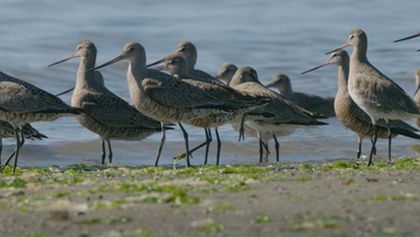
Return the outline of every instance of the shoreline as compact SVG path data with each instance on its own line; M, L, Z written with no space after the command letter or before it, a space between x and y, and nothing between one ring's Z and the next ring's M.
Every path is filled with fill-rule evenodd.
M393 165L386 165L382 159L372 167L366 167L365 161L346 160L296 163L290 162L259 165L229 165L171 169L167 167L132 167L109 165L74 165L63 168L53 166L42 168L18 168L16 176L12 176L9 167L0 177L0 232L7 236L43 237L52 236L172 236L176 237L199 236L415 236L420 230L418 223L420 216L420 157L394 159Z

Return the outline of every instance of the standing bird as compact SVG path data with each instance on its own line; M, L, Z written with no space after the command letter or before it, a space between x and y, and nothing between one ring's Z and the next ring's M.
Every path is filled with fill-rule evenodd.
M291 134L296 130L296 126L280 124L275 132L263 132L259 134L251 127L244 123L242 125L242 129L245 136L250 136L260 138L262 142L263 147L266 153L266 158L268 158L269 150L268 146L268 142L270 139L274 139L276 154L276 161L279 161L279 151L280 145L278 141L277 136L287 136ZM236 65L229 63L224 63L220 68L218 72L215 77L220 80L225 82L228 85L230 85L232 79L238 68ZM236 121L231 123L233 128L238 131L242 130L241 129L241 121Z
M327 124L317 120L314 114L302 108L261 84L258 78L256 71L250 67L244 67L237 70L231 81L230 86L235 89L256 97L260 97L262 96L270 98L272 101L263 106L260 107L255 110L245 114L241 123L241 129L243 134L243 123L254 129L258 135L259 143L259 159L261 163L263 160L263 151L264 145L262 139L262 133L270 133L272 134L283 129L282 125L325 125Z
M357 134L358 138L358 146L357 159L361 158L362 148L362 142L364 138L369 137L373 143L374 129L370 116L359 108L350 96L348 89L349 62L350 60L346 51L341 50L331 54L327 61L327 62L306 71L303 74L313 71L325 66L333 64L338 65L338 89L335 98L334 109L338 120ZM419 139L420 136L414 132L419 131L401 120L390 120L389 123L391 131L391 135L384 120L378 120L377 125L377 129L378 137L381 138L388 139L388 158L391 159L391 142L394 137L398 135L402 135L413 138ZM374 155L376 152L376 148L374 148Z
M253 106L266 102L261 99L253 100L248 103L243 101L235 101L233 96L229 104L226 98L221 98L216 95L220 90L218 86L209 83L207 87L199 87L178 79L165 77L145 78L145 64L146 60L145 51L142 45L136 42L129 42L124 47L121 55L106 63L93 69L98 69L122 60L128 60L129 63L127 77L129 84L130 93L136 108L145 114L161 122L162 126L168 123L178 123L182 130L184 135L186 150L187 166L190 166L190 150L188 144L188 135L181 122L188 120L197 120L193 123L202 123L201 127L212 126L219 126L226 122L226 117L234 116L237 108ZM165 131L162 130L161 142L158 151L155 163L157 165L162 148L166 138Z
M40 121L52 121L64 116L80 114L81 110L76 108L70 107L57 97L25 81L13 77L4 73L0 72L0 119L9 122L13 128L16 140L16 147L14 153L6 162L7 165L14 156L13 174L15 173L20 149L24 143L25 139L24 131L23 127L25 124Z
M82 40L77 46L75 51L68 57L49 66L51 66L62 63L76 57L80 57L80 62L77 74L76 83L72 97L72 106L80 108L84 110L85 114L76 117L80 124L91 131L99 135L102 141L102 164L104 164L106 155L105 143L107 143L109 153L108 155L109 163L112 163L112 156L113 156L110 139L127 140L141 140L161 130L159 122L147 117L139 112L125 101L107 89L104 85L102 75L89 70L95 66L97 50L94 44L88 40Z
M405 92L401 87L378 70L369 62L366 55L367 53L368 41L366 33L361 29L357 28L352 30L346 43L338 48L332 51L333 52L343 49L349 46L353 46L353 51L350 60L348 86L349 93L354 102L369 116L374 127L374 133L372 147L369 157L368 166L372 165L372 159L378 135L378 128L377 124L379 119L384 119L387 125L389 134L391 135L389 120L399 120L411 118L420 118L420 112L416 104Z
M286 74L280 73L273 77L271 82L265 86L272 88L277 88L282 95L287 99L295 103L301 107L307 110L321 114L328 117L335 117L334 108L334 97L328 97L324 98L317 95L300 92L293 91L290 79Z
M249 96L244 95L226 85L220 83L206 82L190 78L186 60L181 54L176 53L166 57L163 63L163 69L167 71L176 78L201 89L209 96L217 100L223 100L224 106L232 108L221 111L213 110L209 115L203 114L194 114L191 116L185 116L182 121L185 123L204 128L206 132L206 143L205 164L207 164L207 159L210 141L211 137L210 128L215 127L217 142L217 155L216 164L219 165L221 147L221 143L217 127L225 123L237 120L243 113L251 111L255 107L261 104L261 102Z

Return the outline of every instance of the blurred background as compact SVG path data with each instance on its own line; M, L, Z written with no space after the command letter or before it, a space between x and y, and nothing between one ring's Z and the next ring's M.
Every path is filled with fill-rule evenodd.
M262 82L267 83L275 73L284 72L291 78L294 90L309 92L325 96L335 96L337 84L335 65L304 76L301 72L326 60L326 52L345 42L352 28L361 27L367 32L369 39L368 57L375 66L398 83L411 95L414 91L414 72L420 61L420 53L416 52L420 45L420 39L394 44L394 40L420 31L419 1L405 1L400 3L390 0L373 0L340 2L331 0L321 1L280 1L276 0L258 1L227 1L223 0L203 1L138 1L134 0L120 1L103 0L89 1L75 0L71 1L31 0L22 1L2 0L0 4L0 70L30 82L52 93L57 93L74 86L78 60L47 69L47 65L70 54L81 39L91 39L98 48L98 64L117 56L127 41L138 41L145 47L149 63L174 50L177 43L182 40L189 40L197 46L199 58L196 68L215 74L222 63L231 62L239 66L250 65L256 69ZM66 118L50 123L37 123L33 125L50 138L42 142L30 142L23 148L20 161L22 165L63 165L84 162L98 162L100 158L100 142L96 135L83 128L72 118ZM290 136L280 138L281 160L292 161L355 158L356 136L333 118L326 121L331 125L316 128L300 129ZM140 142L113 141L115 163L133 165L151 165L160 138L158 134ZM237 143L237 134L228 124L220 129L223 141L222 161L226 163L255 163L258 159L258 144L255 138L248 137L245 142ZM108 88L128 101L128 91L126 81L127 63L119 63L102 70ZM183 151L183 141L180 130L170 132L161 160L163 164L172 164L172 156ZM394 140L393 156L412 155L420 149L418 141L399 137ZM193 145L200 143L205 138L202 129L188 127ZM379 141L379 155L386 155L386 141ZM193 164L201 164L203 151L195 154ZM6 152L14 147L14 140L6 140ZM366 140L364 154L370 150ZM62 97L70 103L70 94ZM214 150L212 150L210 162L214 162ZM273 147L271 160L275 159Z

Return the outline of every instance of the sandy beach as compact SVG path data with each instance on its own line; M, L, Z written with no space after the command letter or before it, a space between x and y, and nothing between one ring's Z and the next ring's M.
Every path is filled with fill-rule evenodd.
M420 158L405 158L388 165L379 161L372 167L367 168L364 161L339 161L320 163L273 163L260 166L212 166L192 168L162 168L76 165L63 168L54 167L42 168L20 168L15 176L11 175L9 170L0 175L0 230L1 236L45 237L50 236L145 236L150 237L171 236L175 237L200 236L417 236L420 230L418 223L420 216Z

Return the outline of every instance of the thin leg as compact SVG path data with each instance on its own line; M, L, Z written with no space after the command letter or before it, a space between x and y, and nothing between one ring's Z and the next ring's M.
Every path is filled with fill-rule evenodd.
M154 167L157 167L159 162L159 160L161 153L162 149L166 139L166 135L165 124L161 122L161 136L160 143L155 160L154 165Z
M375 157L377 153L376 144L374 148L373 146L373 154ZM371 138L371 142L373 145L373 135Z
M109 155L108 153L109 164L110 163L112 163L113 154L111 146L110 140L107 140L108 148Z
M216 161L216 165L219 165L220 163L220 159L221 145L222 145L219 134L218 129L216 126L215 130L217 142L217 150Z
M18 157L20 149L24 142L23 130L19 129L21 128L17 128L15 129L16 141L16 148L14 164L13 169L13 173L14 175L17 167L17 165ZM19 140L22 139L22 142ZM20 139L19 137L21 135ZM21 130L22 132L19 131ZM20 135L18 134L20 133Z
M100 139L102 140L102 149L101 164L104 165L105 163L106 152L105 147L105 141L104 139Z
M360 159L362 152L362 144L363 138L360 136L358 136L358 146L357 159Z
M182 130L185 142L186 153L187 167L190 167L191 166L190 161L190 153L189 149L188 134L182 124L179 122L178 124L181 129Z
M266 142L263 142L263 147L267 155L270 154L269 145L267 140L267 144Z
M377 127L374 122L373 124L374 128L374 133L373 138L371 151L369 156L368 165L366 166L370 166L374 163L372 161L374 150L376 150L377 133Z
M211 130L208 128L203 129L205 130L206 142L202 144L205 144L206 145L205 154L204 165L207 165L208 161L208 156L209 150L211 139Z
M276 156L276 161L279 162L279 150L280 146L277 138L275 134L273 132L272 136L273 134L274 143L275 141Z
M388 132L388 164L391 164L391 151L392 135L391 130L389 125L389 121L387 119L386 121Z
M13 157L15 157L16 151L16 147L15 149L10 155L4 164L4 165L0 170L1 171L7 166L8 166ZM19 144L19 149L24 145L25 141L24 139L20 141Z
M0 138L0 168L1 166L1 160L2 162L1 157L1 156L3 148L3 145L2 138Z
M244 125L246 114L242 114L244 115L242 116L240 124L239 137L238 141L245 140L244 129Z
M262 142L261 138L259 138L259 162L262 163L263 161L263 140Z

